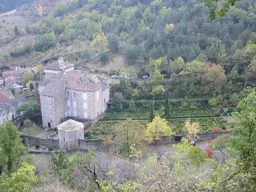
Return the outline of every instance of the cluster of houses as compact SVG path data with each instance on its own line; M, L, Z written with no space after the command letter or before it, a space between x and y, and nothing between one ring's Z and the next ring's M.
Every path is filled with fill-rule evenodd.
M59 132L61 132L59 140L64 141L65 148L69 148L70 145L74 145L78 140L83 138L83 124L76 122L79 121L95 120L103 114L107 108L107 104L109 100L109 84L105 79L94 76L90 76L79 70L75 70L74 65L67 62L62 58L59 59L49 63L44 66L44 78L38 83L37 90L40 99L40 103L42 118L42 126L49 129L56 128L60 128ZM2 78L0 78L0 124L1 124L8 120L14 120L17 116L16 111L20 104L28 100L24 97L20 96L16 98L14 97L13 93L21 95L20 93L24 90L22 79L23 75L26 71L35 71L31 68L24 68L16 67L2 73ZM62 125L63 119L76 119L77 121L70 120L63 124Z
M17 97L15 97L14 92L15 94L19 94L24 90L23 81L22 83L23 74L28 71L33 71L33 68L25 68L19 67L15 66L17 67L13 67L8 70L2 72L2 77L0 77L0 124L2 124L6 121L9 120L13 120L19 115L15 112L21 104L27 101L27 98L21 95Z

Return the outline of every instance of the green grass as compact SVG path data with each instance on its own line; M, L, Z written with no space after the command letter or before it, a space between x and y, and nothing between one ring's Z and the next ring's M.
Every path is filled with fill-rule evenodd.
M21 133L28 134L29 135L36 136L42 133L43 132L45 131L41 128L35 125L31 125L33 126L27 127L21 130Z
M214 115L212 111L207 107L203 107L205 108L174 108L170 109L169 116L170 118L181 117L188 117L186 118L193 117L214 117Z
M29 127L26 127L21 130L21 133L37 137L42 138L46 138L51 134L55 132L56 131L50 130L47 131L40 127L34 124Z

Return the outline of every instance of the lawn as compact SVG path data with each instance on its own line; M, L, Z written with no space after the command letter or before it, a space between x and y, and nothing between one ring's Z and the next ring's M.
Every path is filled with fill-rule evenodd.
M21 133L37 137L42 138L46 138L55 131L51 130L47 130L47 131L40 127L34 124L28 127L24 127L26 128L21 129Z

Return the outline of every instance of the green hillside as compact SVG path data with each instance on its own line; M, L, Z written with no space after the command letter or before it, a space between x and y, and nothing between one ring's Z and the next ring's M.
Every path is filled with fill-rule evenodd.
M1 0L0 5L0 13L2 12L6 12L16 8L22 5L28 3L30 3L35 0Z
M255 81L256 25L256 2L249 0L243 0L237 3L235 7L231 8L226 16L210 21L208 17L209 10L201 0L158 0L154 1L148 0L130 0L122 1L102 0L68 0L58 3L48 0L41 3L35 3L20 10L13 15L1 18L0 36L0 65L35 65L39 63L45 63L49 60L61 56L73 63L79 68L109 72L127 66L133 66L140 75L147 74L151 76L156 76L155 80L163 76L169 81L175 96L184 96L189 92L191 96L202 96L221 93L221 89L225 88L227 95L240 90L249 85L254 85Z

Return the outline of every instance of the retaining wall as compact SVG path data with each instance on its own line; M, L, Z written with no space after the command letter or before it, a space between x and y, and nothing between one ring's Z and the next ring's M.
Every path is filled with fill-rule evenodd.
M59 140L57 139L52 139L50 138L46 139L38 138L36 137L23 134L22 133L21 138L22 140L25 145L30 146L36 146L36 145L49 147L50 148L60 148L59 145ZM94 148L97 150L101 150L110 148L111 146L105 146L102 140L79 140L78 142L79 150L84 151L88 151L88 149L93 148ZM222 135L229 134L232 132L228 130L229 131L225 131L214 133L205 133L199 134L199 139L198 137L197 141L212 139ZM157 141L153 144L161 145L162 144L167 144L178 143L174 141L169 139L163 139L165 140ZM38 152L33 150L31 153L36 153ZM43 151L42 153L51 153L49 152ZM185 137L185 135L182 136Z

